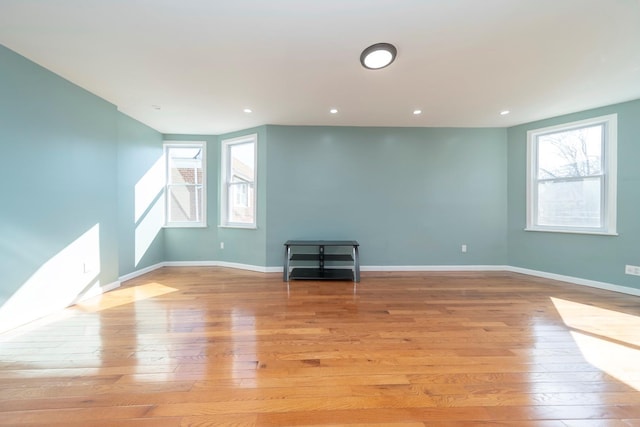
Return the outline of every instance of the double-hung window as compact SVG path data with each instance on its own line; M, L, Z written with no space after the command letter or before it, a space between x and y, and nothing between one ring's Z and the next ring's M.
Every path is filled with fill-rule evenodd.
M257 134L245 136L222 141L221 194L221 227L256 228L256 172L257 150Z
M205 189L206 159L206 146L204 142L172 142L164 144L164 149L166 164L165 219L165 226L172 227L206 227L206 193Z
M617 115L610 115L567 124L528 131L527 188L527 230L568 232L602 234L616 234L616 219Z

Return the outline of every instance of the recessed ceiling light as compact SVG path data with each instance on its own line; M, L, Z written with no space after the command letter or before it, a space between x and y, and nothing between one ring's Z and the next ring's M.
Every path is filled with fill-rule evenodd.
M510 111L508 110L504 110L500 112L501 113L499 114L504 116L510 114Z
M252 113L252 110L248 108L246 108L242 110L244 111L242 112L247 113Z
M422 110L418 109L414 110L413 113L414 115L418 115L422 114Z
M381 69L391 64L395 60L397 53L397 49L392 45L388 43L377 43L366 48L361 54L360 61L363 66L368 69Z
M332 108L331 110L330 108L330 113L333 114L337 114L338 112L338 110L334 108Z

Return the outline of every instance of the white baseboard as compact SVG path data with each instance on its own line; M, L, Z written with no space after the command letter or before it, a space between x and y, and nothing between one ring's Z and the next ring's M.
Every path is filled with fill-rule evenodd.
M121 281L119 280L105 285L99 286L95 286L91 287L88 291L78 296L73 302L70 306L89 299L103 294L118 288L121 286Z
M640 297L640 289L633 288L575 277L505 265L411 265L399 266L395 265L385 266L361 266L361 272L433 272L496 271L506 271L555 280L600 289L632 295ZM225 267L264 273L283 273L283 266L268 267L220 261L174 261L160 263L120 277L120 281L126 281L159 268L166 266L212 267Z
M505 271L507 267L498 265L417 265L401 266L393 265L391 266L361 266L361 271L386 272L400 272L405 271L414 272L418 272L422 271L427 272L431 271L435 272L440 271L450 271L454 272L457 271Z
M519 273L553 280L566 282L578 285L627 294L629 295L640 296L640 289L623 286L580 278L552 273L510 266L506 266L505 269L510 272Z
M170 261L161 263L160 267L215 267L219 266L218 262L214 261Z
M221 267L231 268L250 271L266 273L267 272L266 267L237 263L221 261L216 262L216 266Z
M133 279L137 277L155 270L164 266L166 264L164 263L157 263L157 264L147 267L119 277L119 280L122 282Z
M121 280L120 282L119 280L107 285L106 285L102 287L102 293L110 291L120 287L121 285Z
M282 272L282 267L269 267L222 261L174 261L163 263L163 266L176 266L199 267L223 267L265 273L275 272L279 271Z
M167 261L150 266L124 275L119 278L121 282L133 279L163 267L224 267L265 273L282 272L284 267L269 267L220 261Z

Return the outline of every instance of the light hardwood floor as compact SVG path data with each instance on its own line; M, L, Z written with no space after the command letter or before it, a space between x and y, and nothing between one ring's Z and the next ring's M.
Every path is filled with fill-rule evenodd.
M0 336L0 425L79 426L379 426L409 427L420 426L640 426L640 298L510 273L364 273L361 283L300 281L282 283L280 274L266 274L218 268L163 268L130 281L121 288L32 325Z

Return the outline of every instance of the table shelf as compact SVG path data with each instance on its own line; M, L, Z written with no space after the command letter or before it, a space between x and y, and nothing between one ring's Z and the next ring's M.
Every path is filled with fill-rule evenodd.
M353 256L350 254L324 254L324 261L336 261L353 262ZM320 254L292 254L290 258L291 261L319 261L321 258Z
M290 280L354 280L354 275L352 269L338 269L326 268L322 269L318 268L293 268L289 276Z

